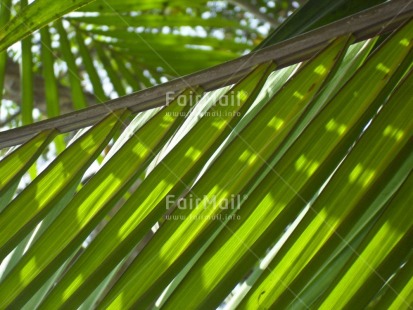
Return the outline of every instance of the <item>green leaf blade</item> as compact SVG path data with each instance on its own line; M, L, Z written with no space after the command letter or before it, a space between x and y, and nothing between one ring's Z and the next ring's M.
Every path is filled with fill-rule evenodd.
M228 150L224 151L207 173L192 190L189 196L185 198L188 206L192 201L193 197L202 200L195 208L176 210L173 215L188 217L194 217L183 222L177 221L168 221L141 255L124 275L122 279L109 294L107 299L120 294L131 299L136 298L135 302L143 306L152 299L147 296L156 296L162 288L158 283L159 280L170 266L182 266L186 250L194 243L198 248L202 243L199 239L204 240L213 230L216 225L207 220L198 220L198 218L212 218L219 215L222 209L216 208L209 208L205 210L202 206L210 205L211 200L217 206L223 203L230 201L232 196L241 191L248 184L248 176L255 174L279 145L287 134L297 118L305 109L307 104L322 85L348 42L348 36L335 41L284 86L283 90L276 94L245 129L241 131ZM139 282L139 288L133 285L137 277L141 277L147 280ZM289 101L288 111L279 104ZM324 72L319 72L321 61L324 67ZM214 187L210 187L217 179L221 179ZM115 302L110 307L117 307L121 306ZM153 272L154 266L158 266L157 271ZM155 258L160 251L159 258ZM134 290L134 297L130 296ZM234 160L238 156L238 161Z
M83 0L66 2L62 3L48 0L37 0L32 3L11 20L1 29L0 36L0 51L4 50L16 42L22 39L34 31L55 20L67 13L87 4L95 0ZM30 20L30 24L26 22Z

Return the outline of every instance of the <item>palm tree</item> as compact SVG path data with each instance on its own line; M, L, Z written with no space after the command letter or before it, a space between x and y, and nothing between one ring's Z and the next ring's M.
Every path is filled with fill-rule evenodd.
M11 1L1 1L0 72L9 99L15 99L6 74L12 65L7 55L21 54L21 80L19 102L22 111L11 113L8 124L25 124L0 133L0 144L8 153L0 162L0 252L1 258L0 307L13 309L100 308L230 309L345 308L411 309L413 303L412 260L413 215L412 138L413 127L412 64L413 5L407 0L395 0L360 11L383 1L309 1L262 41L260 31L248 28L248 21L266 13L257 7L271 7L270 1L258 1L254 7L248 1L231 1L231 6L189 1L63 1L36 0L29 5L23 0L16 16ZM173 27L190 26L211 35L204 38L176 32ZM34 106L45 120L31 124ZM21 50L3 51L22 39ZM275 29L278 19L268 14L265 18ZM241 27L237 26L238 12L243 12ZM239 56L259 43L254 52ZM55 63L54 52L60 57Z

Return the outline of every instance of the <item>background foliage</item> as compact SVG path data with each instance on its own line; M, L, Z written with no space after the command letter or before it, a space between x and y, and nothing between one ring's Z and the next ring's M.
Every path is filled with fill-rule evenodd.
M0 308L46 309L67 308L188 308L263 309L274 308L357 308L410 309L412 304L412 158L412 45L413 21L408 21L396 31L354 44L352 34L334 39L309 61L278 70L276 62L261 64L236 84L205 93L201 87L184 90L170 105L133 115L127 108L113 111L95 125L64 136L54 129L41 132L21 146L1 151L7 154L0 163ZM60 2L44 0L11 2L1 1L0 74L3 90L2 109L4 126L13 127L31 123L34 118L45 118L106 101L199 70L280 41L384 1L309 1L284 22L285 17L301 3L282 1L131 1L90 1ZM238 196L235 209L225 203ZM264 40L270 28L277 28ZM167 204L172 196L175 205ZM224 98L229 104L219 104Z

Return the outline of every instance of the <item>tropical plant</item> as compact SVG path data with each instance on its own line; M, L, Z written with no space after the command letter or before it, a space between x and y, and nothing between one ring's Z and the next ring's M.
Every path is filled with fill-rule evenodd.
M413 5L407 0L385 3L319 28L323 24L343 15L361 9L355 1L338 1L334 10L327 6L316 11L312 0L293 15L252 53L223 64L118 99L84 108L81 98L84 91L77 78L68 78L74 106L80 110L46 120L0 133L0 146L11 147L0 164L0 256L2 271L0 279L0 308L20 309L105 308L225 309L350 308L410 309L413 303L412 259L413 221L413 175L413 124L412 67ZM116 22L101 15L71 16L71 26L94 91L106 97L110 94L101 88L100 68L104 68L114 88L137 83L135 78L149 62L108 53L107 46L140 51L129 32L120 31ZM75 9L107 11L116 5L119 12L150 8L147 14L128 15L128 23L158 20L150 16L163 1L100 1L86 5L89 1L59 2L37 0L5 24L0 35L0 46L4 49L41 27L44 34L48 23ZM51 53L46 52L42 59L47 98L56 98L56 74ZM98 41L111 32L120 40L93 42L93 49L102 61L97 67L79 36L84 36L83 30L95 33ZM64 37L64 21L55 21L65 62L70 75L76 62ZM40 174L34 168L39 157L53 144L59 145L54 158ZM159 49L180 48L175 42L193 40L173 34L167 44ZM22 88L30 89L30 71L22 60ZM204 20L179 17L176 22L203 24ZM82 27L85 22L109 25L107 29ZM77 130L67 147L61 135ZM162 77L170 68L163 68L158 75L151 71L147 78ZM176 64L189 72L197 63ZM22 115L25 124L25 102L34 102L22 96ZM302 20L305 10L317 19ZM183 8L189 1L169 1ZM22 43L22 57L27 56L29 48ZM206 13L205 2L199 2L199 10ZM231 49L230 38L221 47ZM366 7L383 1L366 1ZM41 44L52 44L45 35ZM214 39L205 44L222 44ZM210 65L200 58L200 65ZM27 103L26 112L34 106ZM21 187L22 179L29 184Z
M2 54L0 62L0 88L4 88L3 96L21 107L21 111L11 104L10 108L2 112L3 125L12 117L14 122L9 127L20 126L21 118L24 124L31 124L33 106L42 115L35 118L52 117L130 93L237 57L251 49L255 43L261 41L266 31L263 23L252 14L232 5L221 2L193 1L81 1L61 7L57 2L52 5L47 1L36 1L26 9L27 1L14 2L2 0L0 26L4 25L11 17L15 16L1 34L2 50L18 39L26 37L21 43L21 49L14 48ZM287 1L281 1L272 11L282 20L292 9ZM252 13L274 19L268 14L260 14L258 9L266 9L265 0ZM47 25L39 31L32 32L43 25ZM49 23L61 14L62 18ZM273 26L281 21L273 19ZM21 56L20 67L16 60ZM62 15L73 9L77 11ZM27 22L32 17L33 24Z

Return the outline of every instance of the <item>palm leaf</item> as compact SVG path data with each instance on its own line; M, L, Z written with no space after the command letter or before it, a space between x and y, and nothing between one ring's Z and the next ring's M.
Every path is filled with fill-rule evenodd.
M215 308L221 306L247 308L367 307L377 305L406 309L411 306L411 266L412 232L411 189L413 123L409 112L413 109L412 92L412 35L411 6L400 14L400 2L389 3L220 66L174 81L99 105L0 134L4 146L23 143L0 162L0 253L2 260L0 282L0 308L79 308ZM69 18L42 30L45 83L52 88L48 93L49 113L53 114L57 88L49 37L58 32L66 64L72 74L65 82L71 85L73 102L80 108L85 105L85 93L79 80L82 75L77 57L81 57L94 90L103 98L109 96L99 82L101 78L97 64L103 67L117 93L125 94L128 87L141 87L144 83L134 83L136 59L122 57L121 49L134 48L130 34L122 35L118 26L104 30L80 25L96 17L72 16L70 23L80 20L72 37L63 27ZM57 135L79 129L76 138L25 189L18 186L19 181ZM150 9L159 9L160 1L96 2L81 10L102 10L108 15L137 7L150 13L142 20L152 21ZM376 29L380 20L390 20L385 32L398 28L377 46ZM91 45L79 43L79 51L72 49L74 38L80 42L94 29L97 36ZM104 36L119 36L119 40L104 44ZM100 160L99 170L89 172L91 163ZM46 14L38 17L38 24L48 19ZM173 47L174 36L164 36ZM188 1L175 1L178 9ZM184 18L179 23L191 22Z
M19 4L6 1L1 2L0 21L1 32L0 39L0 92L5 98L17 101L22 107L21 111L23 124L33 123L33 109L38 108L44 117L51 117L106 101L109 97L114 98L159 83L172 77L178 77L238 57L253 46L253 41L244 37L263 37L256 30L249 27L241 27L238 20L234 16L227 18L201 16L209 10L206 2L197 3L177 0L166 2L147 2L139 4L135 1L123 0L117 3L102 1L77 1L70 4L61 5L45 0L37 0L27 6L23 0ZM22 73L16 72L10 65L14 52L6 49L21 40L22 44ZM4 76L9 70L12 76L21 75L21 95L16 96L13 83L8 84L3 82ZM208 34L219 30L224 34L223 38L205 38L199 29ZM186 26L188 34L182 34L177 31ZM76 40L69 34L76 31ZM60 103L56 96L58 92L61 96ZM41 35L40 40L37 32L40 28ZM81 9L78 13L66 14ZM93 93L90 92L90 83L93 87ZM52 61L51 54L57 59ZM115 71L123 72L119 76ZM18 14L10 14L17 10ZM37 52L41 47L41 55Z

